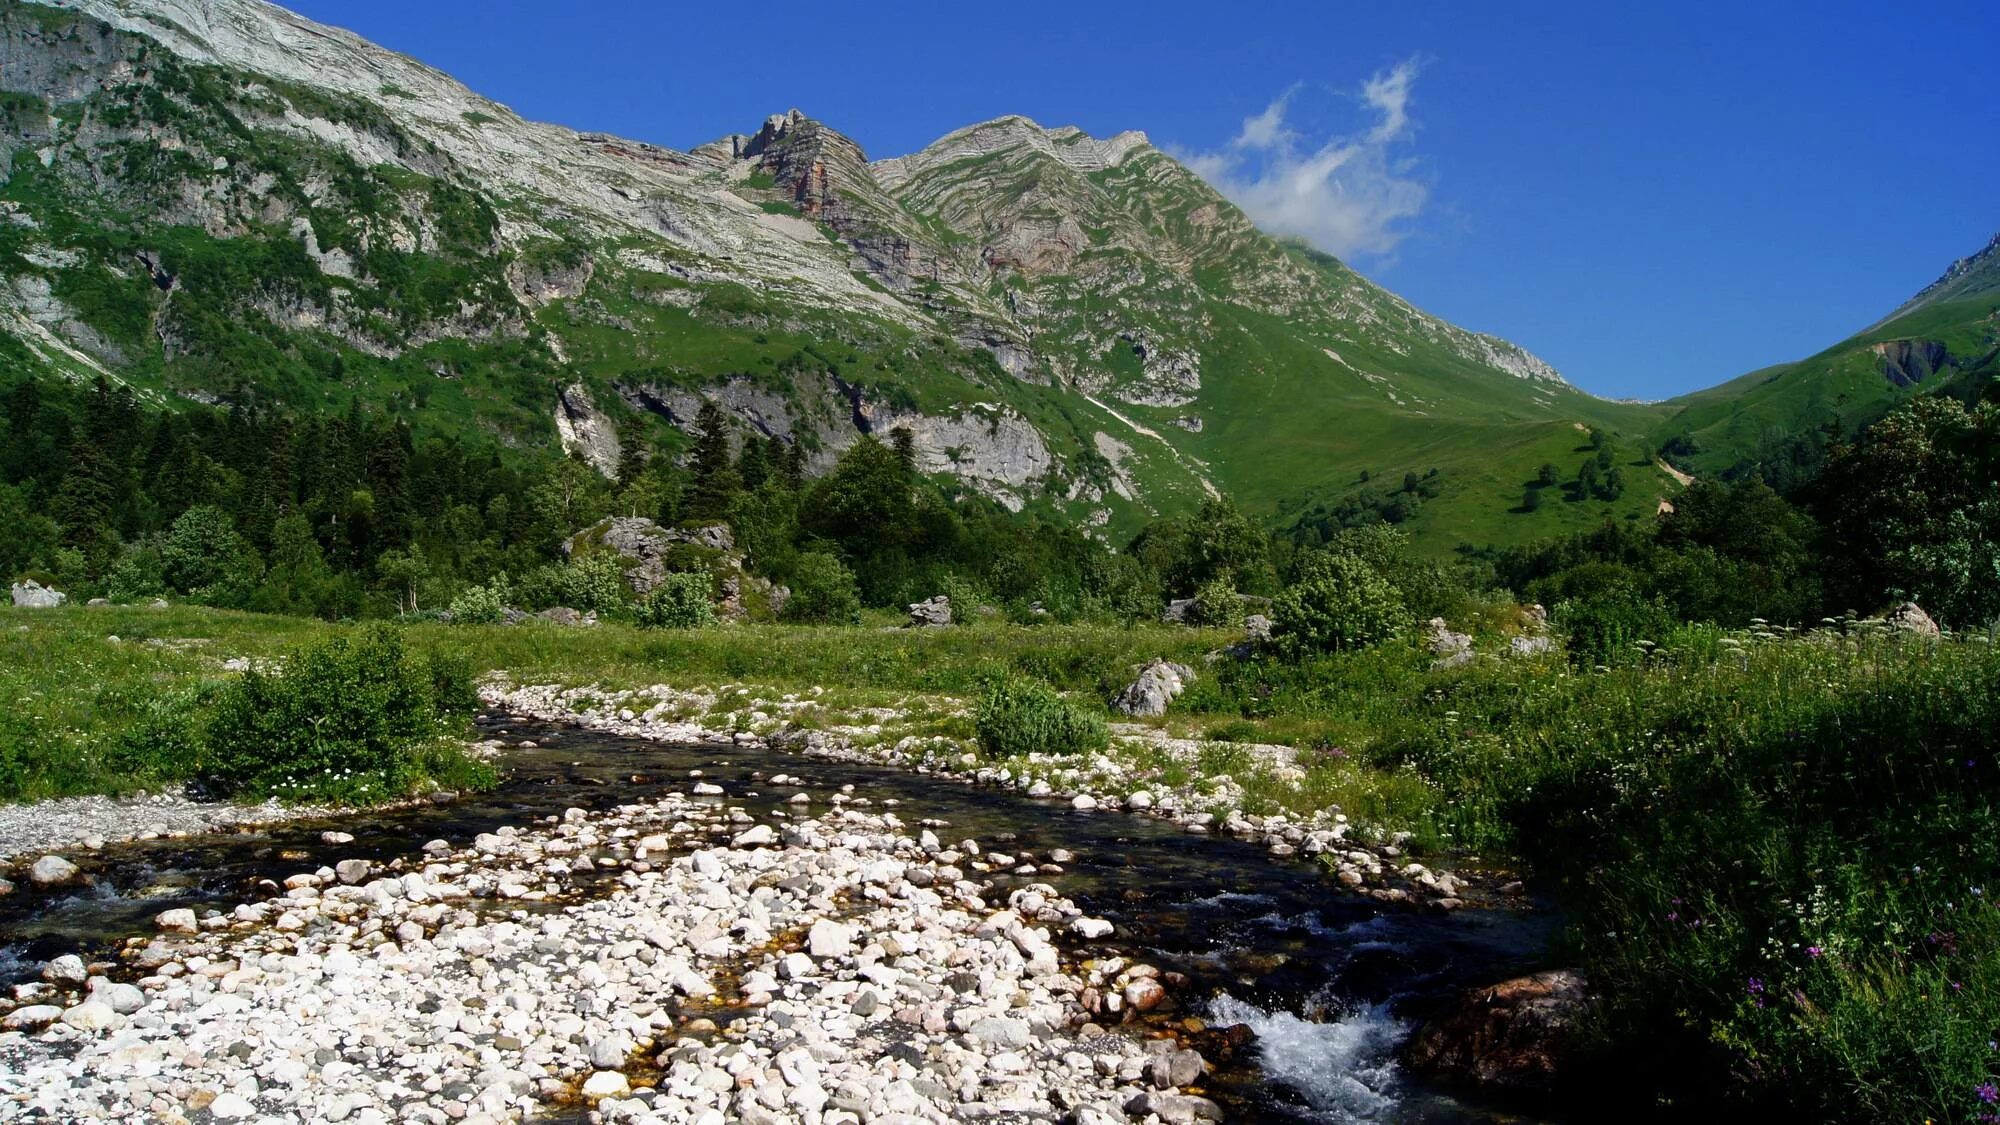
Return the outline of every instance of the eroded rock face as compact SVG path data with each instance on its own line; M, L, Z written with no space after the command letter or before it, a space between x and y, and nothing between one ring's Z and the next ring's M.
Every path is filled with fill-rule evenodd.
M1931 377L1953 360L1943 342L1933 340L1905 339L1877 342L1870 348L1880 360L1883 378L1901 389L1913 386Z
M560 390L554 419L564 451L578 454L605 477L615 477L619 463L621 448L615 425L595 404L586 388L580 385L571 385Z
M1133 683L1127 686L1113 701L1113 708L1122 714L1138 717L1155 717L1164 715L1172 699L1179 695L1195 677L1193 671L1184 665L1163 660L1156 660L1142 669Z
M16 583L11 586L12 603L15 607L30 608L52 608L62 605L67 599L67 595L60 591L41 586L38 582L31 579L21 583Z
M1436 1080L1512 1094L1546 1094L1555 1090L1565 1063L1574 1051L1576 1026L1591 1004L1587 980L1581 973L1567 969L1546 971L1466 993L1458 1008L1424 1028L1406 1048L1406 1060L1413 1069Z

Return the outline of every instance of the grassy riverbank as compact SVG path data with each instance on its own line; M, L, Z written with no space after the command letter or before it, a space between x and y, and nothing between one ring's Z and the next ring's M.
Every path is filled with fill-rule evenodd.
M675 631L414 625L403 631L408 651L535 684L749 688L715 695L714 715L814 689L820 722L886 721L879 736L943 734L973 746L971 703L995 676L1033 675L1095 709L1144 661L1161 656L1195 666L1199 676L1159 727L1198 742L1192 755L1115 741L1110 756L1132 785L1230 778L1220 791L1251 813L1339 806L1360 823L1411 833L1420 850L1511 854L1526 860L1569 909L1567 952L1605 987L1608 1042L1643 1042L1676 1072L1629 1071L1637 1096L1669 1102L1700 1073L1747 1105L1812 1107L1825 1117L1981 1122L2000 1052L2000 919L1986 892L2000 893L2000 661L1988 636L1924 641L1848 621L1809 634L1688 628L1627 650L1610 665L1575 667L1558 654L1433 669L1430 655L1399 644L1300 661L1204 659L1234 637L1188 629L986 626L944 630L760 627ZM162 703L231 679L226 660L266 661L350 629L307 621L194 608L0 611L0 752L13 799L130 787L118 750ZM1294 746L1297 769L1267 769L1245 743Z

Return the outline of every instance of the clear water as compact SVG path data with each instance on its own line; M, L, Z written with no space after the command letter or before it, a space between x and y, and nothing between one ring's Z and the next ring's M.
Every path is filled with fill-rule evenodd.
M1088 910L1118 925L1110 945L1191 978L1176 1018L1200 1013L1213 1022L1247 1024L1259 1035L1255 1050L1211 1077L1209 1095L1225 1103L1231 1119L1312 1122L1483 1122L1501 1119L1441 1096L1396 1071L1395 1049L1420 1019L1465 988L1499 979L1532 965L1550 933L1548 917L1473 910L1442 914L1385 906L1343 892L1315 864L1274 862L1251 844L1182 832L1165 822L1134 816L1078 813L1068 806L893 769L730 747L675 746L496 716L487 731L511 744L531 738L539 747L508 750L502 786L452 803L185 840L139 842L75 856L92 882L84 889L42 895L31 888L0 902L0 983L33 974L50 955L75 950L100 953L127 935L150 933L152 917L169 906L222 907L275 893L276 881L353 855L382 860L415 855L432 838L465 845L478 833L579 807L602 809L688 785L690 769L728 791L725 800L757 812L778 808L794 787L766 790L752 774L786 773L805 779L816 796L849 784L880 811L891 799L913 833L922 817L950 821L937 835L950 843L968 837L1015 852L1066 848L1078 855L1058 884ZM326 846L318 835L330 826L355 835L353 843Z

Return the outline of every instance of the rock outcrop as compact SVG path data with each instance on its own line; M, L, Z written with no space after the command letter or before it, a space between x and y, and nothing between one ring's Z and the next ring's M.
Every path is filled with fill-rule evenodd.
M1444 618L1433 618L1426 624L1425 641L1438 666L1445 667L1457 667L1473 661L1473 638L1469 634L1452 631Z
M60 591L45 587L36 581L31 579L24 582L11 584L12 603L15 607L28 608L53 608L62 605L67 599L67 595Z
M1431 1078L1457 1085L1508 1094L1548 1094L1555 1089L1574 1050L1577 1024L1591 1003L1587 980L1573 970L1552 970L1467 992L1456 1009L1421 1030L1406 1049L1406 1059L1412 1069Z
M1940 628L1927 612L1913 602L1904 602L1892 609L1883 619L1893 631L1919 637L1934 638L1941 636Z
M1187 666L1157 658L1141 669L1134 681L1121 691L1112 702L1113 709L1122 714L1135 717L1157 717L1165 714L1170 704L1196 676Z
M582 558L598 552L612 552L627 564L625 578L635 594L644 597L660 586L669 571L694 568L690 565L670 565L669 561L678 546L690 546L724 556L734 550L733 536L727 524L706 525L689 529L668 529L645 517L610 517L576 534L564 543L564 553L571 558ZM686 563L700 561L698 554L690 553Z
M596 406L586 387L571 384L559 392L554 420L563 449L581 457L607 479L616 475L620 459L621 447L615 424Z
M937 595L926 600L908 605L909 623L911 627L931 628L949 626L953 624L953 611L949 596Z

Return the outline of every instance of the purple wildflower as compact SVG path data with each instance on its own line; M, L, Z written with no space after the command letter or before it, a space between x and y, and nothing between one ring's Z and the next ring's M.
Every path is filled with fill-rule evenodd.
M1751 994L1761 994L1765 992L1765 986L1761 979L1756 977L1752 977L1748 979L1748 986L1747 991Z
M2000 1086L1990 1080L1975 1088L1974 1092L1980 1101L1990 1105L2000 1103Z

